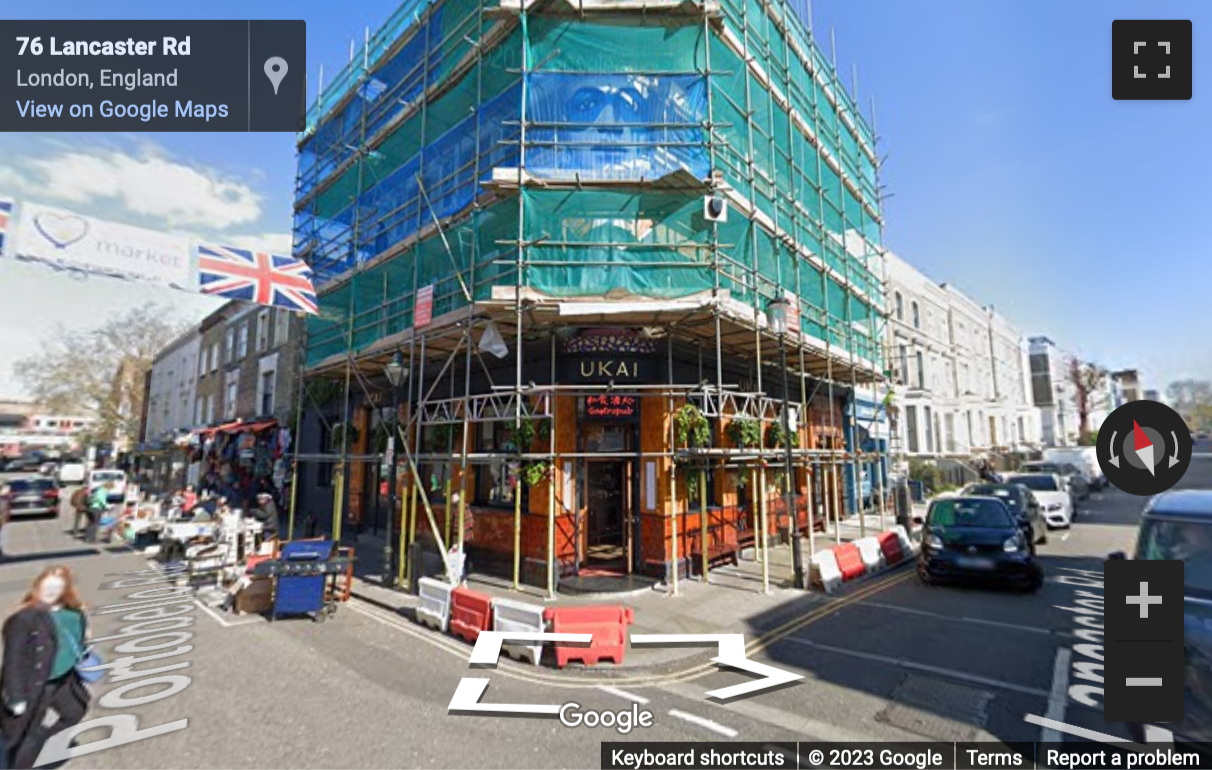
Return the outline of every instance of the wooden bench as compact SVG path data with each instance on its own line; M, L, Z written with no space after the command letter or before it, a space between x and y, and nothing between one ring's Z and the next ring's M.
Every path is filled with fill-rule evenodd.
M728 563L734 565L738 564L739 545L735 529L725 525L722 530L723 534L721 542L708 545L707 552L708 570L717 565ZM689 532L690 542L691 570L697 574L701 573L703 556L703 551L701 541L701 532ZM710 531L707 536L710 540ZM712 530L718 531L717 527Z

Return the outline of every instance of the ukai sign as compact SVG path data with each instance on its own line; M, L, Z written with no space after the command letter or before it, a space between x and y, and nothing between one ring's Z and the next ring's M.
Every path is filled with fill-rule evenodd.
M656 358L645 356L630 356L623 354L600 354L585 356L564 356L558 360L558 375L562 383L603 384L612 382L619 383L647 383L656 382L658 375Z

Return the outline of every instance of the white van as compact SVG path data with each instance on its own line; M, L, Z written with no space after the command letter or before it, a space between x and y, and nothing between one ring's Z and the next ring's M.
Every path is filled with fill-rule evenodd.
M1105 485L1107 481L1098 464L1096 447L1057 447L1045 449L1043 453L1045 460L1055 463L1069 463L1080 469L1087 482L1092 490L1101 490Z
M61 487L70 484L80 484L85 481L87 474L85 463L81 460L77 458L64 458L58 468L57 479Z
M127 478L125 472L117 469L98 469L91 472L89 476L88 486L91 491L98 486L109 483L113 484L108 495L110 502L123 502L126 496Z

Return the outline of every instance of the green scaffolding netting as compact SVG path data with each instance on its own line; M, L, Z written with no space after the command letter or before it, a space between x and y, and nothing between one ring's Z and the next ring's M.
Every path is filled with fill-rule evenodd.
M296 209L296 251L307 256L320 278L322 316L309 324L309 365L411 329L416 292L434 286L434 317L490 296L492 287L521 284L554 297L629 296L670 299L718 288L754 308L787 290L799 296L802 332L873 362L878 361L879 209L872 133L792 8L784 1L724 0L724 30L696 19L624 13L607 19L487 14L479 0L449 0L431 4L379 54L348 97L313 120L302 146ZM699 181L717 176L760 215L734 211L726 222L711 223L703 216L704 187L676 190L651 184L676 172ZM554 187L492 193L493 172L520 168ZM583 182L623 183L608 189ZM432 231L440 221L444 239Z

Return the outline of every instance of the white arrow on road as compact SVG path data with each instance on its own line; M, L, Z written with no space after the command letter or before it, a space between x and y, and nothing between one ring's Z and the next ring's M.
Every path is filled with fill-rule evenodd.
M1169 457L1169 467L1172 467L1180 462L1180 461L1177 455L1178 449L1178 442L1176 432L1172 430L1172 437L1174 441L1174 455Z
M1111 455L1109 462L1117 468L1119 468L1119 462L1120 458L1114 454L1116 445L1115 443L1116 433L1113 431L1110 443L1110 449Z
M760 679L706 693L708 697L725 700L771 688L804 678L800 675L747 659L743 634L644 634L630 636L632 645L649 644L716 643L720 654L711 660L717 663L760 675Z

